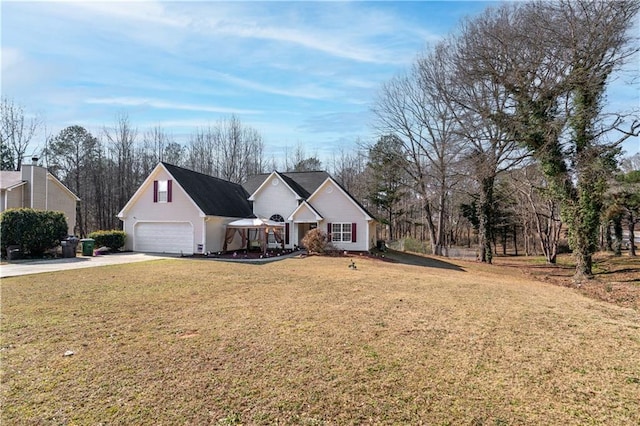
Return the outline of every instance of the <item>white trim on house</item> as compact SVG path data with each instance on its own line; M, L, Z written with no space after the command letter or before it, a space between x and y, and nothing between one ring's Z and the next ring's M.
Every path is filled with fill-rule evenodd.
M26 181L21 181L9 187L5 188L2 189L5 189L7 191L11 191L14 189L24 185L28 182Z
M274 184L273 178L275 177L278 179L277 184L284 184L294 195L296 200L301 200L301 197L297 193L297 192L293 190L283 177L276 170L270 174L256 190L252 193L248 199L250 201L255 201L255 197L266 185L270 184Z
M331 190L337 189L339 191L362 213L366 221L371 221L375 220L354 200L352 196L348 194L345 190L330 177L328 177L316 190L314 193L309 196L307 200L310 201L318 194L324 189L329 190L328 185L332 184Z
M51 173L47 173L47 178L55 183L71 196L77 201L81 201L81 199L68 188L53 175ZM47 192L48 194L48 189Z
M154 181L155 176L160 172L160 168L171 177L173 181L172 185L176 185L186 194L188 198L199 213L199 217L207 217L204 213L191 197L187 193L184 189L175 178L166 168L162 163L159 163L140 186L126 204L116 216L121 219L126 219L126 211L130 209L131 207L138 199L144 191L149 183Z
M298 221L294 217L303 212L303 210L308 210L314 217L316 222L322 221L324 219L322 215L309 203L304 199L298 206L291 214L286 220L293 223L309 223L310 220Z

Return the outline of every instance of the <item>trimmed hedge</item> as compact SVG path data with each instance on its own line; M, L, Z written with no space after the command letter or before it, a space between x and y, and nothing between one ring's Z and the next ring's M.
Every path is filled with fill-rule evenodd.
M89 234L88 237L95 240L95 244L97 248L102 247L107 247L114 251L116 251L125 245L126 235L125 231L115 230L99 230Z
M19 209L8 209L0 214L0 247L5 257L7 246L14 245L19 246L21 252L35 256L40 256L48 250L59 246L61 241L67 237L68 226L64 214L60 212L23 208Z

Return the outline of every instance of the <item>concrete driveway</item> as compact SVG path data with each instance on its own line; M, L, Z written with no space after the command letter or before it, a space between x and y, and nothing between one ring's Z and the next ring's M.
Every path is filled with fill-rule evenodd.
M24 260L12 261L11 263L3 262L0 266L0 278L41 273L93 267L147 261L168 258L177 258L176 256L144 253L132 253L120 253L96 256L92 257L79 256L74 258L68 258L44 260Z

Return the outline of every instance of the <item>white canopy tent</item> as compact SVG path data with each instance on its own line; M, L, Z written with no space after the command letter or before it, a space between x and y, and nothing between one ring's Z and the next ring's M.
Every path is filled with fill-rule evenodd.
M268 237L269 232L273 231L277 241L282 241L280 232L285 226L285 222L278 222L263 218L247 218L230 222L227 226L223 247L225 251L228 244L234 239L236 232L240 233L242 237L242 247L247 248L254 241L259 242L261 250L266 254ZM253 240L251 231L254 231Z

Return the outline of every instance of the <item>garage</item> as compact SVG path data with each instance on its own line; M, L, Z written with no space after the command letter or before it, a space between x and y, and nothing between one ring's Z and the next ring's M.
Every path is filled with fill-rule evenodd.
M134 245L133 250L139 252L164 253L185 254L193 254L194 250L194 236L193 227L190 222L137 222L134 228Z

